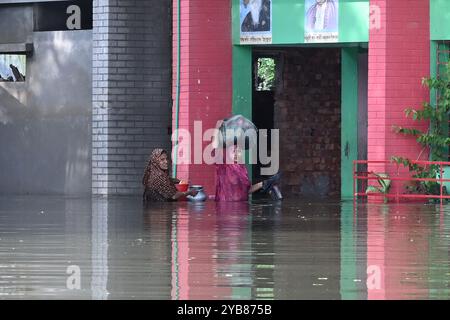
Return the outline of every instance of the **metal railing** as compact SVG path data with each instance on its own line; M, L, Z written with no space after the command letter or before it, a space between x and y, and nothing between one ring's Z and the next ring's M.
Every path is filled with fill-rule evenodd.
M444 199L450 199L450 196L444 192L444 183L450 183L450 179L445 179L443 175L445 171L444 167L450 167L450 162L422 161L411 161L411 164L415 164L424 166L439 165L439 176L435 178L417 178L411 177L410 171L404 172L400 172L400 168L404 168L403 166L392 161L387 160L383 161L357 160L353 162L353 187L354 201L356 201L358 197L368 198L370 196L385 198L394 199L398 202L402 199L439 199L442 205ZM400 193L398 187L394 193L389 193L365 192L368 186L370 181L381 179L376 175L381 173L389 173L389 177L384 180L412 182L417 181L417 182L426 181L435 182L439 183L440 194L424 194ZM358 165L366 165L368 168L370 164L375 165L389 165L394 166L394 170L386 168L385 172L363 171L358 171Z

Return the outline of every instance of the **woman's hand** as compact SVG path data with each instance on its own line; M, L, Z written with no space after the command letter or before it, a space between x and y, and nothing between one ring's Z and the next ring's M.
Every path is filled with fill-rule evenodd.
M198 191L194 190L188 190L190 191L182 192L178 192L173 196L172 200L177 200L182 197L191 196L195 197L198 193Z
M193 189L186 192L187 194L185 195L189 195L195 197L198 193L198 191Z

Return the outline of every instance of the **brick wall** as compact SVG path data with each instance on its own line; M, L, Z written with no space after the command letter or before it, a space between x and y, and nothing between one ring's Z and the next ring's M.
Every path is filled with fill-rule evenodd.
M232 57L231 34L231 1L191 0L181 0L180 12L181 28L180 100L179 127L189 130L193 136L194 121L202 121L203 129L213 128L218 120L229 116L232 111ZM177 169L178 177L191 180L192 183L203 185L208 195L215 194L215 166L200 164L183 165L179 164ZM172 94L174 101L176 96L177 22L177 1L173 0L173 90ZM175 129L175 112L173 112L173 126ZM208 143L203 143L204 148Z
M404 110L408 107L420 107L422 102L429 99L429 92L421 86L421 78L429 75L430 48L429 21L429 0L398 0L394 1L382 0L371 0L371 5L377 5L381 10L381 29L370 29L369 56L368 130L368 160L388 160L393 155L404 156L417 159L421 149L414 139L395 134L392 129L392 125L413 125L420 129L426 128L426 124L420 126L404 117ZM382 166L372 166L368 170L383 171L387 169ZM422 155L421 160L429 159L426 151ZM398 188L400 184L396 183L394 189Z
M283 55L283 81L282 87L275 95L274 123L276 128L280 129L280 169L284 174L282 183L283 195L290 196L338 196L340 192L340 135L341 112L340 61L340 49L304 49L292 48L285 51Z
M170 151L171 145L168 129L170 125L171 103L171 0L94 0L93 43L93 121L92 190L93 194L140 194L142 190L140 183L143 171L151 150L156 147L162 147Z

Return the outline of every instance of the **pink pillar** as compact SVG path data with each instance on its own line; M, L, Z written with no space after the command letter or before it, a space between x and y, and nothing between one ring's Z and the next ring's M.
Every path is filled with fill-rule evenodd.
M430 75L430 41L429 0L370 0L371 6L378 6L381 13L381 24L380 28L371 27L369 39L369 78L368 107L368 160L388 160L393 156L400 156L417 159L422 149L414 139L397 134L392 130L392 126L399 125L414 126L419 129L426 129L426 123L419 126L414 122L405 118L404 110L409 107L419 108L423 101L429 101L429 91L421 86L421 79ZM392 173L390 168L383 166L371 166L369 170ZM402 183L394 183L393 189L404 192L398 188L403 188ZM424 152L419 160L428 160L428 153Z
M178 177L191 180L192 184L199 184L204 186L207 193L211 196L215 191L215 170L214 165L194 164L194 121L202 121L203 130L214 127L217 121L230 115L232 111L232 55L231 32L231 1L187 0L181 0L181 33L180 94L179 127L188 130L191 134L191 164L185 165L178 165ZM173 97L175 106L177 77L177 0L173 0ZM175 108L173 114L173 128L175 128ZM209 143L202 143L203 149Z

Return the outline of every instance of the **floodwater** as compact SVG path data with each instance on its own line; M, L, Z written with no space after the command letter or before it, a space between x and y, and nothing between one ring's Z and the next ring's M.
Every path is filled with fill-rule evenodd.
M0 197L0 299L450 299L450 206L415 204L358 204L355 209L352 202L293 200L277 203L260 200L250 203L167 203L144 207L139 198L98 198L88 199L45 197Z

